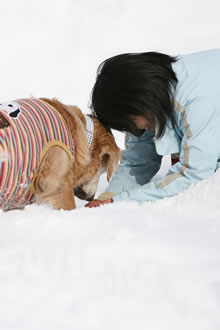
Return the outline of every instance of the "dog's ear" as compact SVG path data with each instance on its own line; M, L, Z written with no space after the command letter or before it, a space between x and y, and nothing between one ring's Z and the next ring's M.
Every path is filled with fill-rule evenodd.
M110 181L111 177L116 170L119 162L120 156L120 150L119 148L114 146L106 145L103 149L101 155L102 164L104 165L107 173L107 178L108 182Z

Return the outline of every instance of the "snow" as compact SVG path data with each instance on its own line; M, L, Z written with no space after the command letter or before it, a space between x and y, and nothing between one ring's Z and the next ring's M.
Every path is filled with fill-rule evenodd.
M156 202L147 202L142 205L132 202L124 202L106 205L95 209L84 208L85 202L77 200L78 209L71 211L55 211L46 206L30 205L22 211L0 212L0 330L103 330L121 329L156 330L220 330L220 203L220 169L213 176L177 196ZM126 0L38 1L22 0L18 1L2 0L0 5L1 69L1 101L24 97L57 96L64 102L77 104L85 113L98 64L108 56L127 51L157 50L176 54L219 47L220 28L219 23L219 4L217 0L203 1L186 0L181 4L172 0L136 1ZM165 157L161 171L156 176L162 176L170 165L170 159ZM100 180L98 195L108 185L104 174ZM114 131L118 145L122 147L123 135Z
M220 211L219 206L220 184L220 169L210 179L192 187L180 195L157 202L147 202L142 205L131 202L112 204L93 209L83 208L83 203L78 201L78 209L71 211L55 211L46 206L33 205L26 207L24 211L0 212L0 329L32 330L87 329L167 329L171 330L178 329L219 329L220 325L219 311L220 307ZM103 175L99 189L103 189L107 184Z

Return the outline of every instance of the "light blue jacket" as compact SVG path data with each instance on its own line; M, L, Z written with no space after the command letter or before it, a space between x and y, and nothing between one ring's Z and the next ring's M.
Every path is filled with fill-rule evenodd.
M106 191L115 193L113 201L128 200L132 200L140 202L159 199L175 195L189 187L192 183L196 183L211 176L220 165L220 50L211 50L183 56L179 58L177 62L172 65L178 79L177 87L174 94L175 102L176 130L172 129L170 124L167 125L165 133L161 139L154 139L152 131L146 131L140 138L136 137L131 134L126 134L126 147L122 154L122 159L117 171ZM178 154L181 161L170 167L168 174L164 178L154 181L149 182L160 168L162 156Z

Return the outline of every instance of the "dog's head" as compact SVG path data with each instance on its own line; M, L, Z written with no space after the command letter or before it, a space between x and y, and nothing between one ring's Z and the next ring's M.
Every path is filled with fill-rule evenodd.
M81 199L89 201L93 200L96 192L101 174L105 172L107 173L107 177L108 183L112 175L117 168L119 162L120 156L120 150L117 146L115 142L114 138L111 132L105 130L103 126L95 121L95 126L94 137L90 153L90 161L85 172L82 175L80 179L80 183L74 187L74 192L77 197Z

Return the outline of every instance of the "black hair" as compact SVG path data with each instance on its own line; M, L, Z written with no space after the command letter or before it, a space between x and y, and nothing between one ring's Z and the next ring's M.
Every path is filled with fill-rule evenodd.
M137 136L141 135L140 131L132 121L131 116L143 116L152 122L156 121L158 126L157 137L161 137L164 133L168 119L174 127L175 121L173 107L173 96L172 89L176 87L177 81L176 75L172 68L171 64L178 59L165 54L154 52L146 52L144 53L130 53L118 55L110 58L101 63L97 71L97 77L91 95L91 103L90 107L94 116L108 129L115 129L124 132L129 132Z

